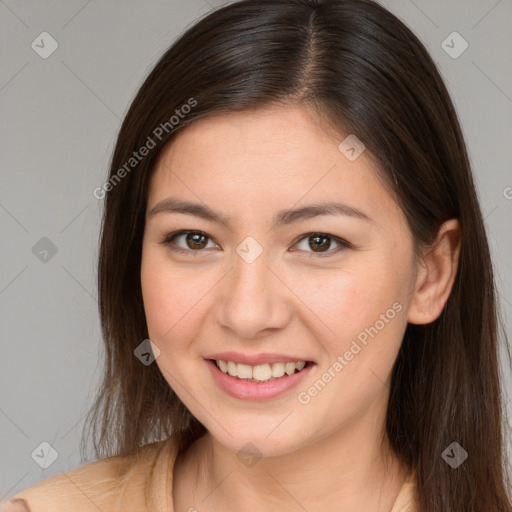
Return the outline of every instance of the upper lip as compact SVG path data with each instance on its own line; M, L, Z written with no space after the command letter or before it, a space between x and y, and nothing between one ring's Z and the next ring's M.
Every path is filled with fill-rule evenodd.
M235 363L248 364L246 365L254 366L262 364L279 362L283 363L294 362L312 362L312 361L301 356L288 355L282 354L264 353L252 355L235 352L223 352L221 353L217 353L206 357L205 359L231 361Z

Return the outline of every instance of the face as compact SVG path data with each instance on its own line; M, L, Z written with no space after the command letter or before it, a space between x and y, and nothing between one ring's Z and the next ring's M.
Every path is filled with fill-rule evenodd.
M191 412L221 444L235 451L252 442L263 455L281 455L312 444L368 419L371 411L387 401L387 383L404 334L416 273L412 237L404 216L375 173L367 150L352 161L337 147L344 138L324 130L311 114L300 108L277 109L219 116L198 121L179 133L161 155L150 181L142 257L141 279L144 305L150 338L161 352L155 360L167 381ZM177 202L197 203L198 207L176 211ZM344 205L336 209L306 209L326 203ZM282 212L307 208L300 214Z

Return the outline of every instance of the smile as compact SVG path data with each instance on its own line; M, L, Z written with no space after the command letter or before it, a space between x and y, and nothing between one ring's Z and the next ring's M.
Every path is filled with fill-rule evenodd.
M286 375L288 376L300 371L308 364L304 361L282 363L284 362L266 363L253 366L248 364L236 363L232 361L216 360L215 363L221 371L241 380L256 382L269 382Z
M223 359L204 359L209 368L218 389L230 396L241 400L260 401L272 399L284 394L296 386L305 379L308 374L315 369L316 364L308 361L263 363L255 365L234 362Z

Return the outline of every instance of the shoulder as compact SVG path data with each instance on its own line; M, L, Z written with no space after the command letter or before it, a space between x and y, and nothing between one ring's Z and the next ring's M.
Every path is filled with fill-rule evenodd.
M14 499L8 501L0 502L0 512L30 512L27 503L22 499L16 499L12 498Z
M146 445L129 455L109 457L48 478L18 493L8 501L0 502L0 512L70 512L95 512L99 510L128 512L148 509L148 504L152 503L163 492L167 492L167 480L169 465L174 463L175 457L173 450L175 443L170 439Z

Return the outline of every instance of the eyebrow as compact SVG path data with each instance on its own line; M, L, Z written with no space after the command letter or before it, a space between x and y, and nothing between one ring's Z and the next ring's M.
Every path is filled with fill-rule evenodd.
M304 220L326 215L343 215L366 221L375 222L369 216L360 210L348 205L336 202L328 202L324 203L317 203L294 209L281 210L274 216L273 220L272 229ZM230 229L231 219L220 212L216 212L207 206L197 203L179 200L175 198L169 197L155 204L148 214L148 217L152 217L157 214L162 212L171 213L178 213L188 215L196 216L206 220L219 223Z

